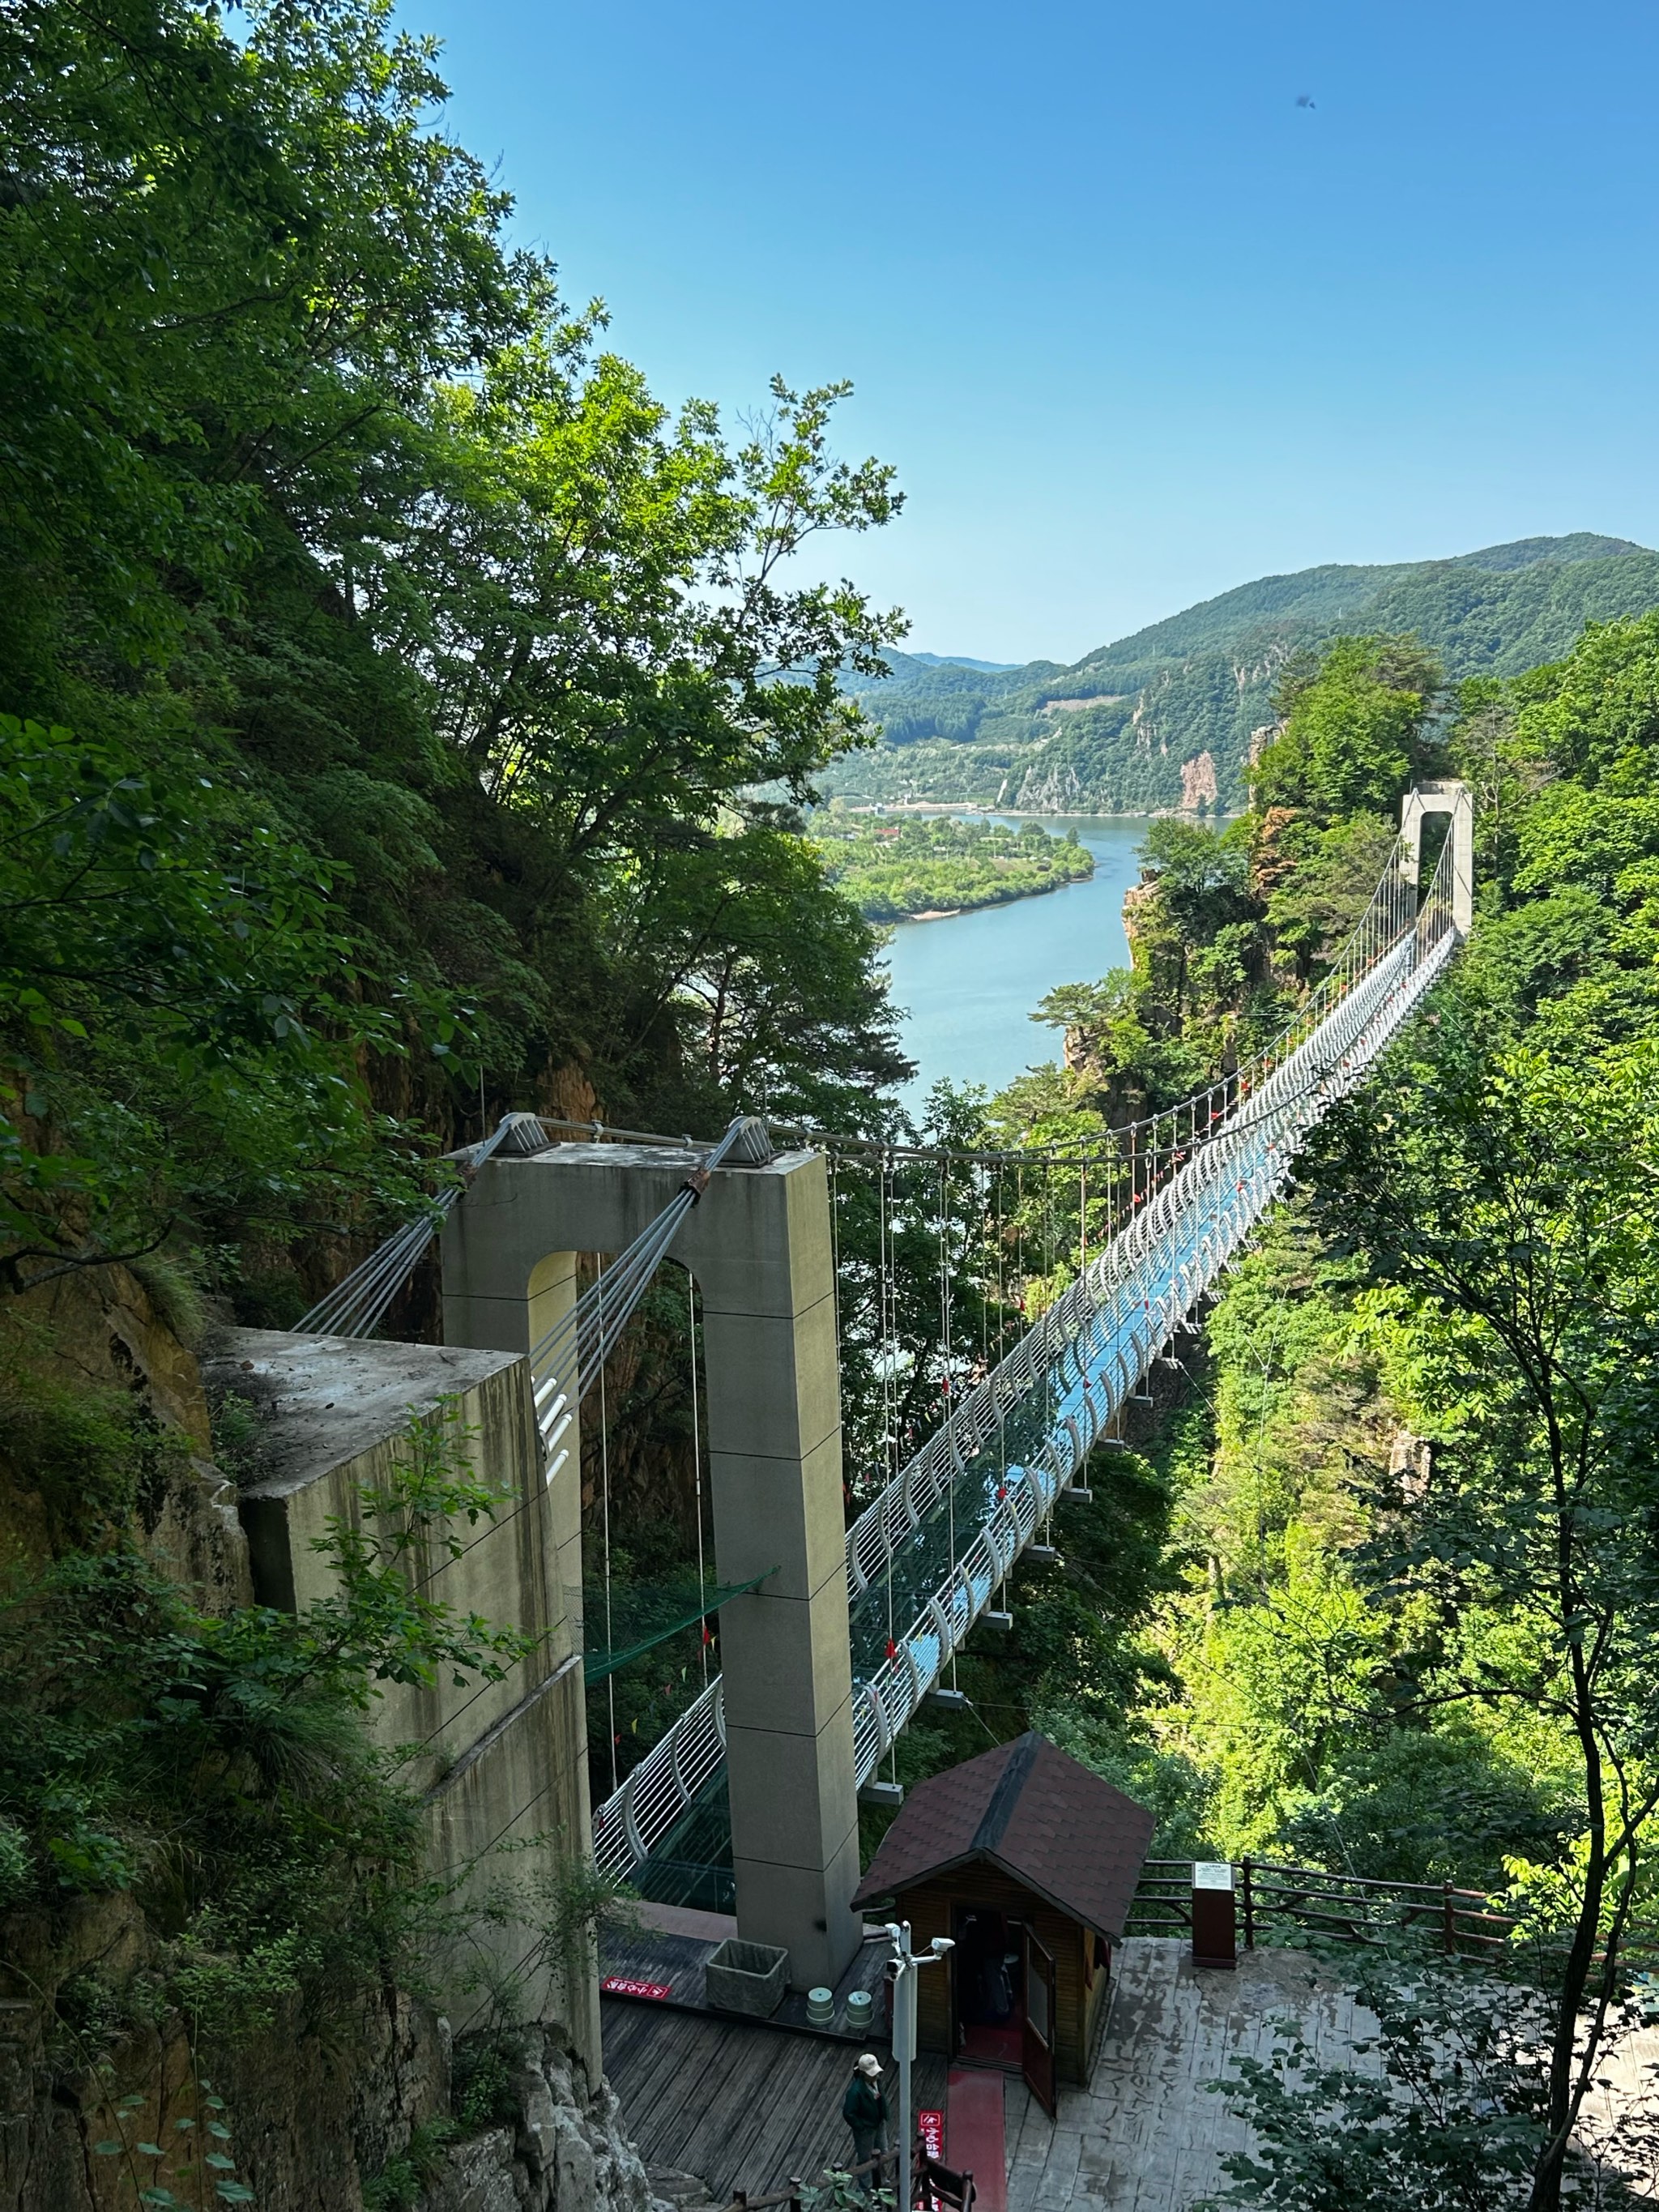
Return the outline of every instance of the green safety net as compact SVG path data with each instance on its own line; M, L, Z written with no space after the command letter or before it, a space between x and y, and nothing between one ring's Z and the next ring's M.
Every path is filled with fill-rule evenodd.
M585 1681L592 1686L684 1630L704 1620L731 1599L757 1589L775 1569L735 1585L705 1584L701 1590L681 1583L665 1585L629 1583L613 1586L610 1600L608 1645L583 1652ZM589 1633L604 1637L606 1628L606 1600L604 1588L589 1585L584 1592L585 1619Z

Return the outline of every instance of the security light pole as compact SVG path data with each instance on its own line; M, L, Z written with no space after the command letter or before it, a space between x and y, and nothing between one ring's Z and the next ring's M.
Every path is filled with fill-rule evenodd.
M892 1997L891 2045L899 2075L897 2136L898 2173L897 2212L912 2212L911 2066L916 2052L917 1973L921 1966L939 1964L954 1946L951 1938L933 1938L929 1954L918 1957L912 1952L910 1923L886 1923L886 1932L891 1942Z

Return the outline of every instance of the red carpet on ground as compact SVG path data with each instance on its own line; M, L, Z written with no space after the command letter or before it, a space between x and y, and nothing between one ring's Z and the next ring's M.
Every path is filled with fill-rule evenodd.
M945 2148L945 2163L957 2171L973 2173L976 2203L981 2212L1006 2212L1006 2180L1004 2118L1004 2075L1000 2070L951 2068L948 2077Z

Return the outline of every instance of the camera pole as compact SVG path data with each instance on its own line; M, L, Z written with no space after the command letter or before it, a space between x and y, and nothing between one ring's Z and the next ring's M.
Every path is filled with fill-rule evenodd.
M918 1956L912 1952L910 1923L907 1922L886 1924L886 1933L893 1946L889 1965L892 1978L891 2045L899 2075L897 2133L898 2179L897 2212L911 2212L913 2198L912 2160L911 2065L916 2053L917 1972L923 1966L940 1964L954 1945L951 1938L933 1938L928 1954Z

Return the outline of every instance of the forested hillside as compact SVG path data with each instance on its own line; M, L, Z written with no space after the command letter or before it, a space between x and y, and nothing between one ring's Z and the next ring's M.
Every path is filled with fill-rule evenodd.
M1659 614L1591 629L1559 664L1457 688L1443 736L1433 726L1438 670L1409 637L1346 637L1282 678L1249 811L1222 829L1172 818L1150 825L1146 876L1128 908L1133 967L1054 993L1040 1017L1066 1032L1066 1060L968 1109L999 1142L1088 1141L1188 1091L1267 1041L1351 927L1391 852L1401 790L1425 769L1466 777L1477 798L1477 927L1419 1020L1303 1153L1291 1192L1227 1277L1179 1371L1153 1370L1160 1414L1141 1414L1135 1452L1097 1454L1091 1504L1057 1522L1060 1556L1017 1577L1011 1635L980 1634L960 1670L977 1717L917 1728L898 1755L902 1779L1034 1724L1159 1811L1163 1850L1235 1859L1245 1854L1389 1881L1461 1882L1497 1899L1521 1923L1504 1972L1527 1996L1529 2041L1505 2043L1491 1984L1410 1949L1357 1970L1407 2064L1389 2101L1366 2079L1288 2044L1235 2090L1270 2147L1233 2163L1229 2203L1303 2208L1554 2207L1575 2185L1570 2139L1602 2039L1624 2033L1659 1944L1650 1850L1659 1826ZM1074 1267L1080 1225L1075 1170L1035 1194L1028 1169L1022 1199L1060 1224L1064 1260L1038 1302Z
M1062 666L1046 662L990 674L956 663L923 668L916 659L891 655L892 680L855 694L884 734L880 750L848 760L830 774L828 789L880 799L926 798L1051 812L1149 812L1175 807L1233 812L1243 805L1252 737L1271 720L1270 695L1285 664L1342 630L1414 634L1453 678L1518 675L1567 651L1587 621L1637 614L1659 603L1659 556L1623 540L1583 533L1504 544L1449 560L1376 567L1328 567L1255 580Z
M896 821L884 815L857 817L827 811L813 817L812 842L825 862L831 882L854 901L865 918L880 924L913 916L940 917L1039 894L1085 879L1093 873L1094 858L1073 833L1062 839L1029 822L1017 832L990 823L927 815Z

